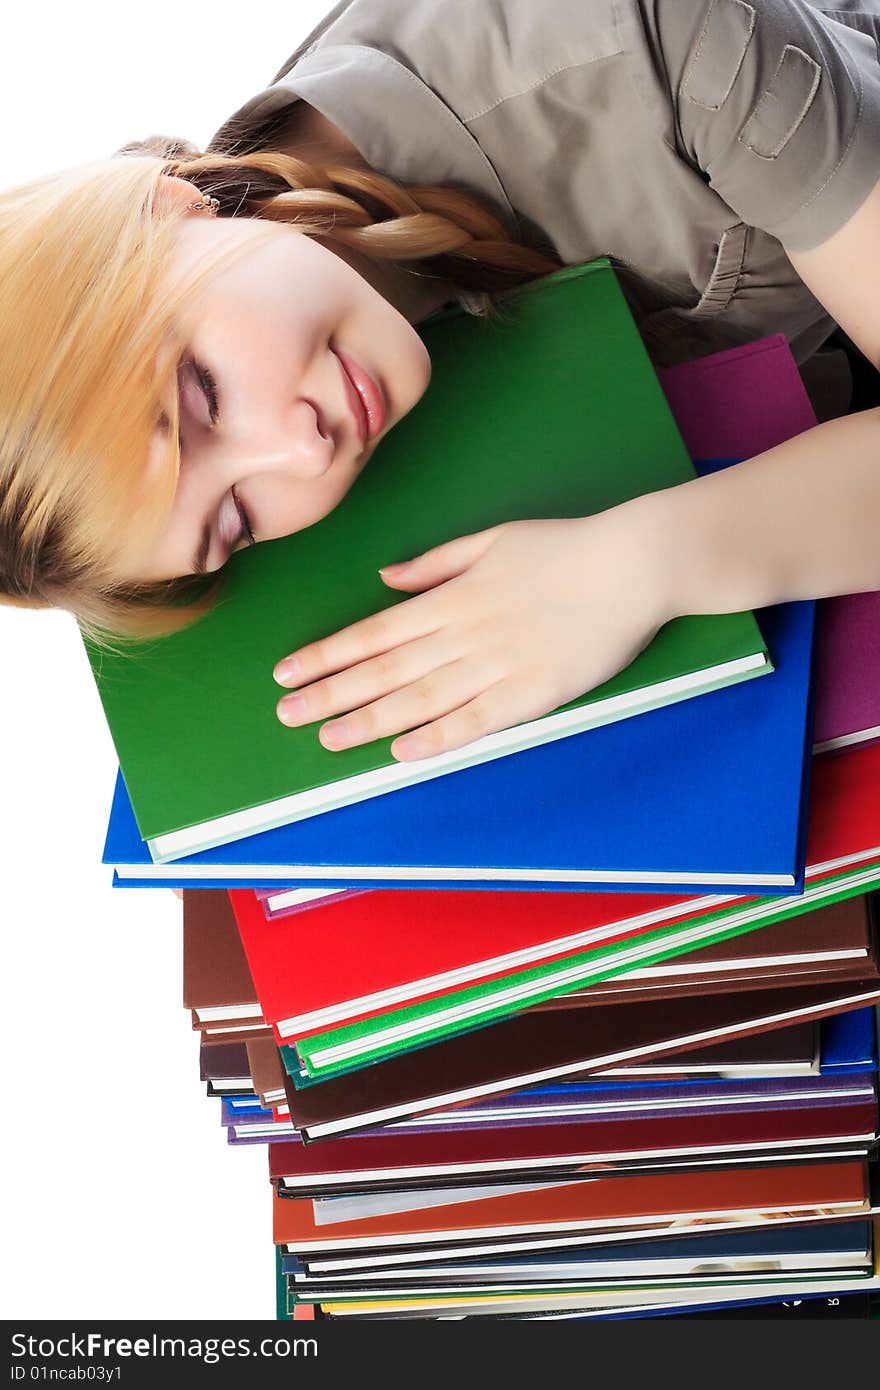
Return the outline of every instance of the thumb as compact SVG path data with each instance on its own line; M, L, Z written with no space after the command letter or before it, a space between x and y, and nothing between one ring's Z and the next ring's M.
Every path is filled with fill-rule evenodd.
M382 567L379 572L384 583L391 588L413 592L434 587L461 574L479 559L489 548L496 536L499 528L491 529L465 536L433 548L413 559Z

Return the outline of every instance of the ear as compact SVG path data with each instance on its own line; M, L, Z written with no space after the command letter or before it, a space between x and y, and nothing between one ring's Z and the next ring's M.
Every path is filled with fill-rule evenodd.
M179 177L162 174L157 185L155 202L157 207L169 209L179 207L180 211L185 211L193 204L202 202L204 196L197 186L185 179Z

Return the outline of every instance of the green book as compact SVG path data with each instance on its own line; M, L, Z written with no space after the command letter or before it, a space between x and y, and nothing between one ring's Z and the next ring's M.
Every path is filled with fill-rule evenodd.
M498 1021L546 999L610 979L629 970L649 966L869 890L880 881L880 863L858 866L816 881L794 898L762 898L716 910L697 919L674 923L596 949L584 951L396 1009L354 1023L338 1026L280 1047L285 1068L298 1085L339 1075Z
M276 1320L293 1320L288 1304L288 1287L287 1280L282 1268L282 1258L280 1248L274 1247L275 1267L275 1282Z
M592 692L544 716L440 756L399 764L390 755L391 738L333 753L320 746L315 725L290 730L277 720L273 667L282 656L408 597L388 590L377 575L380 566L507 520L582 516L690 480L694 470L608 261L596 261L537 281L507 299L497 320L478 320L458 311L437 315L420 329L433 361L432 381L422 400L385 438L346 498L329 516L305 531L233 556L221 599L211 612L180 633L117 650L88 652L139 827L156 863L171 860L767 672L772 667L751 613L681 618L667 625L627 669Z

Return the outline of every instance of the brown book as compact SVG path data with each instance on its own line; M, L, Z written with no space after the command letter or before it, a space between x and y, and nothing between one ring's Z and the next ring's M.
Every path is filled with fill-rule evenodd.
M712 1170L600 1178L425 1208L394 1212L318 1227L311 1200L273 1196L274 1241L296 1253L369 1251L378 1264L392 1252L430 1244L444 1248L481 1242L524 1239L542 1232L556 1237L592 1233L629 1231L638 1236L640 1228L679 1226L678 1222L699 1223L699 1229L724 1220L745 1220L760 1213L802 1220L818 1210L858 1216L868 1209L867 1169L862 1160L827 1163L779 1165L719 1172Z
M224 1024L214 1024L200 1026L193 1021L193 1027L201 1033L202 1038L210 1043L217 1042L245 1042L272 1037L272 1032L270 1026L241 1019L228 1021Z
M720 942L649 967L640 968L585 989L556 996L532 1007L542 1010L569 1006L575 1002L587 1008L602 1001L674 998L696 993L712 993L880 978L877 943L877 894L850 898Z
M271 1035L258 1004L250 971L226 890L199 889L184 891L183 926L183 1002L192 1012L194 1027L212 1040L239 1041Z
M339 1135L468 1100L518 1089L556 1078L570 1078L655 1057L671 1055L801 1023L871 1004L880 999L880 982L857 983L686 997L672 1005L665 1000L543 1011L532 1010L471 1033L463 1034L297 1091L290 1080L286 1086L292 1123L309 1139Z
M664 1055L649 1059L641 1059L588 1074L599 1077L639 1078L661 1079L665 1076L688 1079L720 1077L795 1076L818 1072L820 1037L818 1021L809 1021L790 1026L734 1038L722 1043L688 1050L669 1058Z
M281 1104L286 1105L285 1075L278 1047L273 1036L250 1041L246 1045L248 1059L255 1090L260 1096L263 1106L267 1108Z

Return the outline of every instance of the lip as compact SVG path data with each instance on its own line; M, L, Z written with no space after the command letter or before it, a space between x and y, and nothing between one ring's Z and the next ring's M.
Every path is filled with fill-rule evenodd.
M362 365L347 353L334 346L334 351L340 363L353 416L362 444L377 437L385 423L387 408L382 390Z

